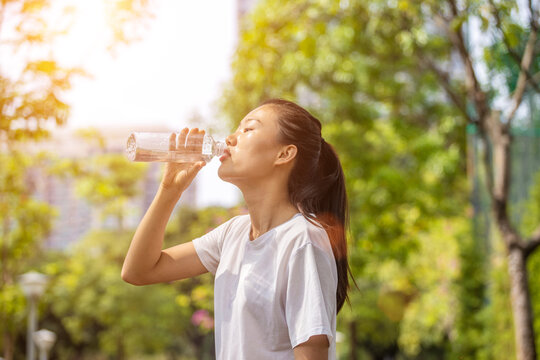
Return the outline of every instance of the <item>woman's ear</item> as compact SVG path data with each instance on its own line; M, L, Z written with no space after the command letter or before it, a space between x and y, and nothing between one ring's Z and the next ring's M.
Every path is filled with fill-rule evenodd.
M275 163L277 165L285 164L291 162L295 159L297 152L297 148L296 146L291 144L292 145L287 145L282 147L278 154L278 156Z

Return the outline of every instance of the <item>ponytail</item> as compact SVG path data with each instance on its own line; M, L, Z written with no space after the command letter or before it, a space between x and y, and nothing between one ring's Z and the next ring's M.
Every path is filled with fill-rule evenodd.
M346 191L344 174L338 157L333 147L323 139L322 142L318 169L319 175L318 180L318 186L320 190L319 196L317 200L317 207L313 213L316 214L317 220L327 232L329 237L336 263L338 277L337 298L337 312L341 309L345 301L348 301L348 292L350 288L348 274L353 275L348 264L346 231L349 225L348 202Z
M271 99L261 105L272 105L277 109L278 121L280 127L278 140L284 144L294 144L297 148L297 157L289 178L288 186L289 198L292 204L296 205L305 217L314 224L325 229L329 237L337 268L338 282L336 297L337 313L341 309L345 301L348 301L349 279L347 275L352 274L348 264L346 235L349 224L348 204L343 169L334 148L321 137L321 123L306 110L292 102L280 99Z

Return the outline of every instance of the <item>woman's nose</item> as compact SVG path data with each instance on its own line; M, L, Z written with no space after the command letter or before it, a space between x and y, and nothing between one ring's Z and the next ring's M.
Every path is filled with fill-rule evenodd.
M226 137L225 141L228 147L229 146L235 146L233 145L237 142L236 141L234 137L234 134L231 134Z

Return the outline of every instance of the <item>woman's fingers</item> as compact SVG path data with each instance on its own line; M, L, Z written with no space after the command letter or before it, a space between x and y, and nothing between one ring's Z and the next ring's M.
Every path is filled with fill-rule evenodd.
M184 150L191 153L200 153L202 150L202 145L204 137L205 131L197 128L187 129L189 128L183 128L176 138L175 148L171 148L172 141L175 141L174 134L171 134L169 149L172 150Z
M189 152L196 152L198 148L198 143L201 142L202 144L202 137L200 137L200 132L198 128L194 128L189 131L188 137L187 135L186 150Z
M205 132L204 130L199 130L198 135L198 140L196 143L195 150L199 153L203 152L202 151L203 142L204 138Z
M174 133L172 133L169 138L169 150L175 150L176 148L176 134Z
M178 150L182 150L185 148L186 138L187 135L189 130L188 128L183 128L179 134L177 139L176 148Z

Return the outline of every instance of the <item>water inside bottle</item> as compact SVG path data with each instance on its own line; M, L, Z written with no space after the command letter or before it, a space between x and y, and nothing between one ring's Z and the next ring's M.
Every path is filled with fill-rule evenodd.
M180 151L172 150L168 150L168 144L160 140L159 144L154 143L150 149L141 147L137 142L136 134L131 134L128 139L126 149L126 153L127 157L130 161L145 162L159 161L164 162L191 163L202 161L209 162L215 156L220 156L223 152L226 145L221 142L214 142L212 138L205 136L200 148L184 149Z

